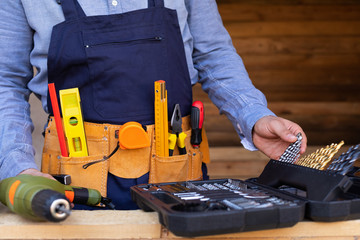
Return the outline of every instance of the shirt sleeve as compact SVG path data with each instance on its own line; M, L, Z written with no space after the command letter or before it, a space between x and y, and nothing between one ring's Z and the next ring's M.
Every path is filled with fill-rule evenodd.
M267 102L265 97L259 90L255 88L250 79L241 58L237 53L234 47L230 36L223 25L215 0L186 0L186 5L188 12L188 23L193 39L193 56L194 66L198 72L199 78L198 82L201 83L203 89L209 96L211 100L219 109L221 114L225 114L230 120L234 126L239 136L244 147L250 150L257 150L252 141L252 129L257 120L265 116L274 115L267 107Z
M33 124L30 118L30 107L28 102L30 91L26 86L34 74L30 62L30 53L33 46L33 33L27 22L22 5L20 0L2 0L0 7L0 99L0 114L1 118L0 125L0 180L5 178L14 176L26 169L31 168L37 168L34 159L34 149L32 145L32 138Z

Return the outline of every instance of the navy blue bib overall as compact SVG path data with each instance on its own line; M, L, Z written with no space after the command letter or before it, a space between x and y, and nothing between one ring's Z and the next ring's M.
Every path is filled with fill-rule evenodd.
M176 11L165 8L163 0L149 0L149 8L120 14L87 17L76 0L61 0L61 4L66 20L53 28L48 58L48 71L49 83L55 83L57 90L75 87L79 88L82 103L83 118L87 121L92 122L120 124L130 121L136 121L142 124L154 124L154 80L165 80L168 93L168 105L171 110L176 103L181 104L182 116L189 115L192 102L191 83L187 66L182 38L178 22Z
M83 119L88 122L118 124L123 124L129 121L136 121L145 124L154 124L154 80L165 80L168 93L169 114L177 102L181 105L182 117L190 114L192 99L192 88L186 61L183 42L180 30L176 11L164 7L164 0L148 0L148 8L120 14L95 16L86 16L77 0L61 0L61 5L66 20L53 28L48 57L48 75L49 83L55 83L57 91L64 89L77 87L79 89L82 106ZM131 201L129 186L148 182L148 173L137 179L128 179L120 178L109 173L107 189L108 197L112 199L118 209L133 209L137 206ZM48 97L48 107L52 113L50 101Z

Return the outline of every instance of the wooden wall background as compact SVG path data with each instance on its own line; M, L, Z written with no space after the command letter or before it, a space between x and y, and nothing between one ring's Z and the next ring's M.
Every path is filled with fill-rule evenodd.
M270 109L274 111L277 115L294 121L301 125L308 137L309 145L325 145L343 140L348 144L355 144L360 143L360 0L217 0L218 6L225 26L232 37L234 45L242 58L253 82L267 97ZM210 146L236 146L240 145L239 139L232 126L225 116L220 116L216 108L202 91L200 86L194 86L194 99L204 101L206 114L205 123L209 138Z

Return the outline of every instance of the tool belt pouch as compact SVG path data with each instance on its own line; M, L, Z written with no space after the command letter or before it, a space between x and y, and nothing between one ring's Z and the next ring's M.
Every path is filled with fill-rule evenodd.
M99 124L84 122L85 133L87 142L88 156L84 157L65 157L61 156L58 138L54 119L50 118L45 134L45 140L42 159L42 172L53 174L70 174L72 182L71 185L96 189L100 191L102 196L106 196L107 186L107 178L108 172L118 177L130 179L138 178L149 172L149 183L162 182L167 182L189 180L198 180L202 179L202 162L209 163L209 151L207 139L204 129L202 135L203 141L198 149L193 148L190 143L191 135L191 131L189 125L190 117L183 117L183 128L187 136L185 142L187 153L180 156L176 147L173 156L169 157L161 157L156 155L155 137L154 132L154 125L146 126L147 133L150 143L149 147L134 149L119 149L109 158L105 160L104 157L107 156L115 150L119 141L116 137L116 132L120 129L121 125Z
M85 169L83 166L90 163L103 159L104 156L107 156L109 150L106 129L103 128L101 124L94 128L86 123L84 127L85 129L87 140L88 156L80 157L64 157L61 155L55 122L53 118L50 118L45 133L45 138L42 159L42 172L53 174L67 174L71 176L71 185L75 186L91 188L99 190L103 196L106 196L107 177L108 173L109 165L108 161L101 161Z
M209 163L209 148L207 139L204 128L202 132L202 136L203 142L200 144L201 148L193 148L190 142L191 136L191 131L189 126L190 118L188 117L183 117L183 124L182 128L187 136L186 135L185 142L186 154L180 155L177 146L174 150L173 156L166 157L158 156L156 153L155 142L155 138L153 138L153 143L151 161L150 168L149 183L170 182L178 181L197 180L201 180L203 176L202 175L202 162Z

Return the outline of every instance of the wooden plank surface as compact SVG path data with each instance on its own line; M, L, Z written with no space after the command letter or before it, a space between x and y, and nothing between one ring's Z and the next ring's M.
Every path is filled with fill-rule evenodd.
M33 222L22 218L10 212L2 205L0 205L0 239L86 239L156 239L160 240L167 239L191 239L177 237L160 225L157 219L157 213L148 213L141 210L125 211L72 211L72 215L68 217L65 221L59 223L41 222ZM315 240L328 239L344 240L357 239L360 235L360 220L345 221L329 223L313 222L307 221L301 222L290 228L285 228L236 233L199 237L195 239L210 239L214 240L235 239L241 240L250 239L278 239L290 240L303 239L317 239Z
M140 210L134 211L72 211L72 214L64 221L59 223L43 222L36 222L25 219L8 211L4 206L0 204L0 239L112 239L135 238L160 238L161 230L161 226L158 221L157 213L146 213Z

